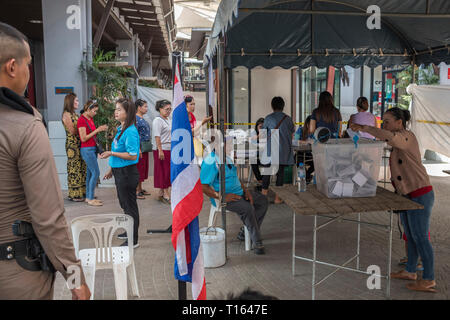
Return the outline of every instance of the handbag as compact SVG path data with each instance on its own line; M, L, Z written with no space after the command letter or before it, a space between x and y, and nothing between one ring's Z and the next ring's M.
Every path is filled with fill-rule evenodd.
M96 153L100 154L104 153L104 150L102 146L97 140L95 134L93 138L96 145ZM85 119L86 124L90 131L90 132L94 132L93 131L89 125L88 121L86 120Z
M152 144L151 140L147 141L141 141L140 144L140 149L142 153L149 152L153 151L152 150Z

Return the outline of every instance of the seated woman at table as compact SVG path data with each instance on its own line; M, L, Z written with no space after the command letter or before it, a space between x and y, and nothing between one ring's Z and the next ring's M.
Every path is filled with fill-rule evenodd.
M356 106L358 113L351 115L346 128L350 128L352 123L360 125L366 125L376 127L377 125L377 120L375 116L369 111L368 112L369 105L368 101L366 97L359 97L357 100L357 106ZM373 140L376 138L370 134L365 132L361 132L360 137L369 139Z
M391 278L395 279L414 280L416 281L407 285L408 289L417 291L434 292L436 284L434 274L434 255L432 246L429 239L428 233L430 225L430 219L434 202L434 192L425 168L422 163L418 142L414 133L406 129L411 117L409 111L396 107L386 111L383 117L383 129L365 125L351 124L351 130L356 131L366 132L378 139L386 142L393 147L390 157L391 180L396 192L422 205L424 209L402 211L400 216L408 241L408 259L405 270L391 273ZM424 270L421 280L417 280L417 266L419 255L422 261Z
M307 183L310 183L312 179L312 174L314 171L314 166L312 152L310 151L297 151L297 167L301 163L309 164L306 170L306 179ZM310 136L310 130L311 116L308 116L305 121L304 125L297 130L296 135L298 135L301 144L305 144L309 143L308 140Z
M319 104L317 108L313 110L311 117L311 123L309 133L314 134L315 130L320 127L325 127L329 129L333 137L337 136L338 137L342 137L342 117L340 111L334 106L333 97L328 91L325 91L320 94L319 99Z

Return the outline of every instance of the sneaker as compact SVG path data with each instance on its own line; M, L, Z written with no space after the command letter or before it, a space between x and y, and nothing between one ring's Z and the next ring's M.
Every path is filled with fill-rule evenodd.
M242 226L237 236L237 239L240 241L245 241L245 235L244 226Z
M265 254L265 250L264 246L261 241L258 241L255 245L253 249L254 249L254 253L258 255L262 255Z
M126 242L122 243L123 244L119 246L122 246L127 247L128 245L128 241L124 241ZM137 248L141 245L139 243L135 243L133 246L133 248Z
M123 233L118 235L117 238L119 239L126 240L127 238L127 233L125 232Z

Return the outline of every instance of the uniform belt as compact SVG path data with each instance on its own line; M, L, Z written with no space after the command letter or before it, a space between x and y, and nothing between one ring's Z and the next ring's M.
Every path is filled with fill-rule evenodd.
M0 260L11 260L13 259L17 256L27 256L27 245L28 239L24 239L26 240L21 240L13 242L6 243L0 244Z

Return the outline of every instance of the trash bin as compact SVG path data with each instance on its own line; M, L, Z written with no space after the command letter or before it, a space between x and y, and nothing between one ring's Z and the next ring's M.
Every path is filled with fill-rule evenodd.
M356 145L351 139L331 139L325 143L314 143L312 146L312 151L315 170L317 189L329 198L356 197L372 197L376 195L377 182L379 175L381 161L385 142L360 139Z
M284 184L290 184L292 183L293 173L293 166L286 166L284 170Z
M225 264L226 260L225 251L225 233L222 228L214 227L205 227L200 229L200 240L203 248L204 266L206 268L214 268L219 267Z

